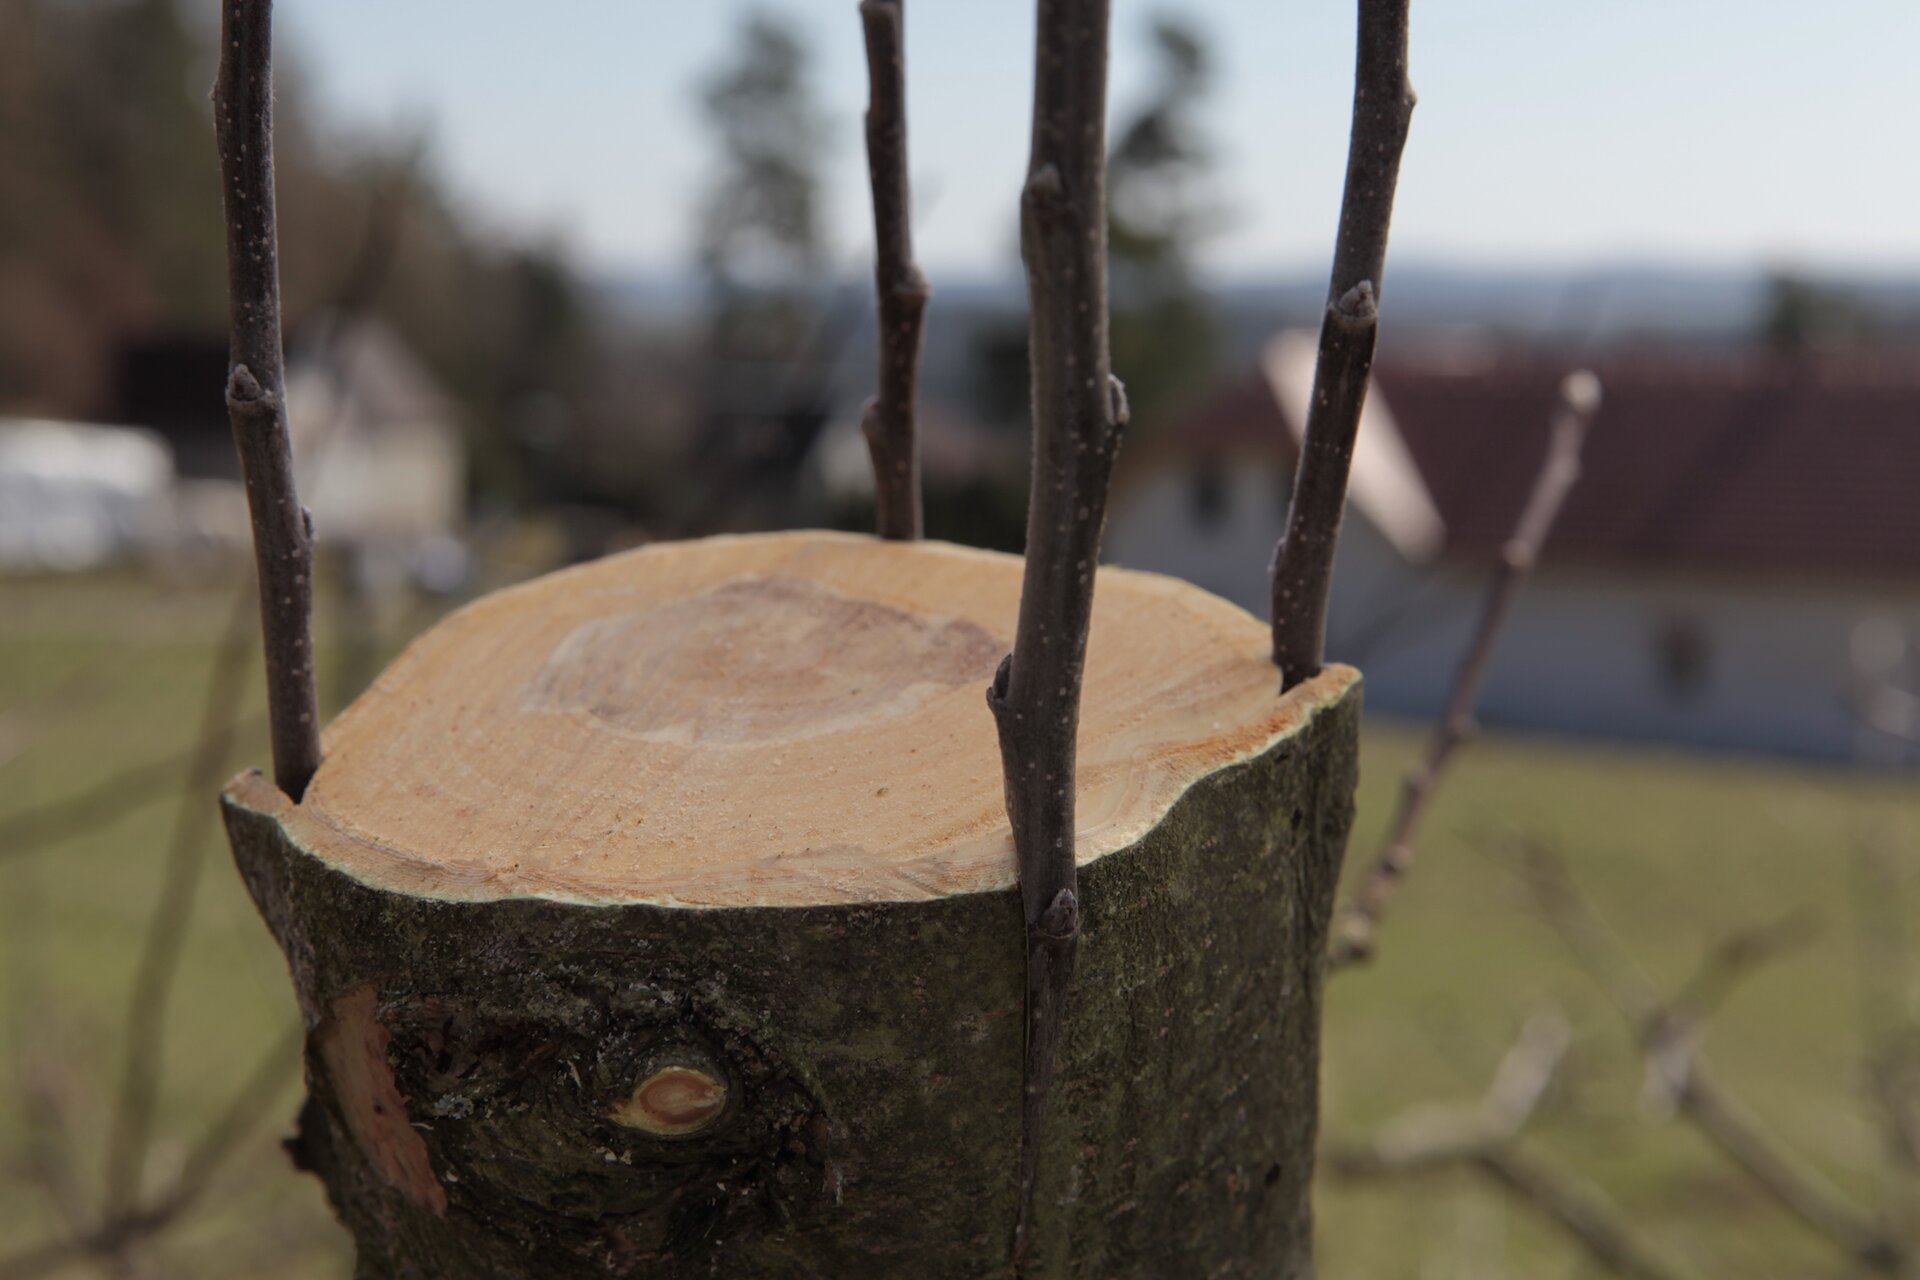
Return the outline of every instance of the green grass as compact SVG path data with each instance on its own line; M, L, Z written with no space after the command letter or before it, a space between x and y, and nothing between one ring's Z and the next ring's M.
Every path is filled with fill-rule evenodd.
M1599 908L1658 981L1678 983L1710 942L1728 930L1807 906L1825 926L1813 945L1746 984L1715 1021L1708 1049L1726 1083L1780 1140L1836 1184L1869 1203L1886 1191L1877 1131L1863 1102L1855 849L1864 840L1902 851L1907 872L1896 896L1878 889L1874 904L1911 915L1920 797L1913 786L1823 770L1497 737L1469 746L1430 817L1419 870L1397 903L1373 967L1340 976L1329 989L1324 1130L1331 1141L1356 1136L1412 1105L1474 1098L1528 1013L1554 1007L1574 1023L1575 1048L1527 1143L1539 1155L1594 1180L1665 1250L1713 1276L1782 1277L1843 1272L1826 1246L1773 1209L1684 1127L1638 1110L1639 1074L1616 1015L1529 906L1504 852L1517 833L1554 838ZM87 1189L97 1188L133 972L180 800L167 795L83 837L0 850L0 1257L40 1238L58 1221L51 1202L18 1174L26 1127L17 1080L24 1063L49 1078ZM0 584L0 821L79 790L127 765L167 757L189 742L227 596L223 589L117 577ZM168 1023L159 1132L148 1175L156 1187L293 1017L283 966L208 827L207 865ZM1597 1275L1556 1235L1463 1172L1364 1187L1324 1182L1318 1202L1323 1277L1539 1277ZM292 1173L277 1148L298 1091L292 1079L258 1134L236 1153L201 1210L158 1250L169 1275L345 1277L348 1257L313 1180ZM1420 733L1383 721L1369 724L1353 867L1370 852ZM237 749L233 767L266 759L257 732ZM322 635L322 676L334 658Z

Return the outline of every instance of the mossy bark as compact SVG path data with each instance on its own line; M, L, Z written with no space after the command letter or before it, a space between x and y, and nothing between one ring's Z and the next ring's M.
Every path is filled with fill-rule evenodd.
M848 906L717 909L576 905L543 900L445 901L389 892L349 878L294 842L274 813L285 800L244 778L228 789L226 819L240 871L288 958L309 1029L309 1097L292 1151L321 1178L358 1245L359 1278L664 1276L941 1278L1005 1275L1017 1205L1024 927L1017 890ZM1309 1187L1317 1113L1322 955L1352 808L1358 685L1260 756L1198 782L1147 836L1080 869L1083 933L1044 1148L1026 1274L1049 1277L1290 1277L1310 1275ZM637 1084L667 1065L707 1073L727 1090L719 1120L692 1136L661 1136L617 1121Z

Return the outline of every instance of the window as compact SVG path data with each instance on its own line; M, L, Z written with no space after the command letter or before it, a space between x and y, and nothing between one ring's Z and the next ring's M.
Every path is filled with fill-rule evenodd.
M1227 477L1223 465L1216 459L1207 459L1196 462L1190 474L1189 504L1192 521L1201 529L1214 529L1224 522L1228 509Z
M1710 673L1711 644L1706 628L1696 617L1672 615L1661 622L1655 639L1655 664L1661 687L1671 701L1678 703L1692 700L1704 690Z

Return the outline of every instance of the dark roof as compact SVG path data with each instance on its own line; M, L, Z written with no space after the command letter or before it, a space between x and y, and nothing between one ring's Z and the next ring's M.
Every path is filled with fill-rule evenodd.
M1592 362L1604 385L1604 403L1589 435L1580 479L1549 542L1549 562L1702 568L1742 571L1920 577L1920 352L1867 354L1623 355ZM1510 531L1545 449L1547 423L1559 381L1573 362L1512 355L1477 362L1408 356L1377 362L1374 375L1447 527L1448 554L1491 556Z
M174 450L176 471L186 477L238 479L239 470L225 404L228 352L224 337L192 334L143 335L120 343L113 356L112 399L104 415L105 420L146 427L160 433Z

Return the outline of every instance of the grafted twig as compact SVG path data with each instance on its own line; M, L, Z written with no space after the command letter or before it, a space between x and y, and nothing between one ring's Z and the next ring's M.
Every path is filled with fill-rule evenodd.
M229 271L230 361L227 401L249 502L258 577L275 779L281 790L298 802L321 760L312 635L313 532L296 492L284 383L272 155L271 0L223 0L219 68L214 97L217 138L223 179Z
M1348 162L1326 312L1322 328L1312 396L1285 534L1276 549L1272 569L1273 658L1288 689L1315 675L1322 665L1327 599L1351 461L1373 357L1389 227L1401 158L1416 98L1407 78L1409 0L1359 0L1354 96Z
M1337 969L1372 958L1381 919L1416 858L1416 832L1451 756L1472 731L1474 706L1501 630L1570 490L1578 479L1584 438L1602 397L1597 377L1581 370L1563 380L1547 453L1513 532L1503 549L1423 763L1405 777L1399 805L1385 840L1358 891L1342 913L1329 954L1329 967Z
M1651 1096L1689 1122L1756 1186L1856 1263L1882 1274L1904 1276L1915 1261L1915 1249L1843 1196L1778 1145L1710 1073L1699 1050L1704 1018L1740 979L1806 941L1810 928L1803 912L1733 934L1711 948L1696 974L1668 1001L1637 968L1618 939L1579 892L1559 857L1535 842L1526 848L1526 880L1538 905L1627 1018L1645 1055Z
M1689 1273L1662 1257L1636 1233L1630 1220L1595 1188L1524 1153L1517 1142L1549 1086L1570 1041L1569 1030L1563 1018L1546 1013L1530 1019L1503 1060L1487 1093L1476 1104L1451 1108L1419 1107L1386 1124L1366 1144L1330 1146L1323 1159L1330 1174L1357 1179L1408 1175L1449 1167L1471 1168L1565 1230L1596 1264L1632 1280L1680 1280Z
M1106 278L1105 133L1109 0L1039 0L1031 161L1022 199L1022 243L1030 300L1030 341L1034 438L1024 576L1013 651L1002 661L988 694L999 737L1028 938L1023 1118L1017 1258L1026 1238L1042 1128L1078 931L1075 861L1075 748L1082 680L1098 556L1112 467L1127 417L1124 393L1110 372Z
M879 343L878 394L867 403L861 422L874 467L877 533L885 539L912 540L922 536L920 453L915 424L915 403L924 314L931 295L926 278L913 260L904 78L903 0L863 0L860 5L869 73L870 97L865 123L876 240L876 286Z

